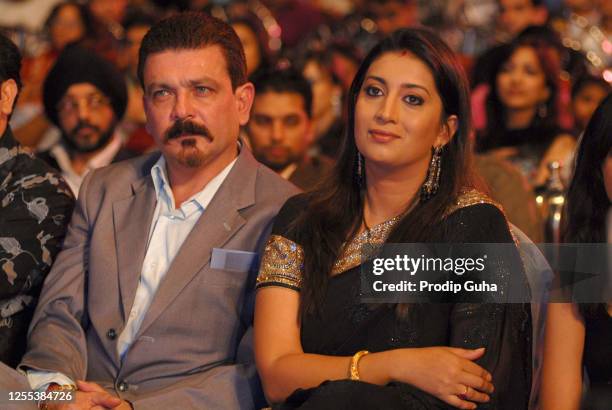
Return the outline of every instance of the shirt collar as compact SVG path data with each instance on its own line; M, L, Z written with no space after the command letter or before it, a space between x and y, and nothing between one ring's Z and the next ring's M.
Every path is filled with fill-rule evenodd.
M182 214L190 214L197 210L203 211L210 203L236 162L238 158L237 157L219 173L200 191L183 203L179 209L183 211ZM165 203L169 212L173 212L176 208L173 195L167 174L167 167L165 159L163 155L161 155L151 170L151 174L158 201ZM197 209L192 209L195 204Z

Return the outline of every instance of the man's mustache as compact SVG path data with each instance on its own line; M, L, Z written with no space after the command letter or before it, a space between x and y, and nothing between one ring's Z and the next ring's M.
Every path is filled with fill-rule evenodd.
M71 132L72 135L77 135L81 130L85 129L89 129L98 133L102 132L100 128L92 124L91 124L85 120L80 120Z
M184 120L180 121L175 121L173 125L165 132L164 136L164 140L167 141L178 138L182 136L189 135L198 135L208 139L211 139L209 130L204 126L188 120Z

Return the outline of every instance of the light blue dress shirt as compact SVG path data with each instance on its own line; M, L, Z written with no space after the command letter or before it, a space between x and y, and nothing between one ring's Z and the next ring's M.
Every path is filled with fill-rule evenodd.
M235 163L236 159L227 166L217 175L200 191L184 202L177 209L168 178L165 159L162 155L152 168L151 173L156 194L157 202L149 232L147 248L138 285L132 307L125 326L118 338L117 349L119 357L123 360L133 342L160 284L183 243L213 198ZM68 377L62 373L30 370L26 374L32 390L45 390L50 383L65 384L77 384Z

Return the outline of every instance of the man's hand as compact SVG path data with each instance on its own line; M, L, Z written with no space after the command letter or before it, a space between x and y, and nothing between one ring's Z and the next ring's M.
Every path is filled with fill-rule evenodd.
M77 381L77 386L79 390L84 392L91 393L101 393L108 394L102 387L97 384L92 382L82 381ZM127 402L109 394L108 395L119 401L119 404L113 407L106 407L116 410L131 410L132 406ZM105 407L101 407L102 410Z
M47 410L101 410L114 409L119 410L130 409L131 407L128 403L123 401L119 398L112 395L107 392L100 386L95 383L80 381L77 382L78 391L74 392L75 400L69 403L57 404L51 404L47 405ZM120 407L125 403L126 407Z

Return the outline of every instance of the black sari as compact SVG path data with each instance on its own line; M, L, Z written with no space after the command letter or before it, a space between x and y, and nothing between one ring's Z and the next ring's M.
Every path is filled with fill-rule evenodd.
M335 265L328 282L324 301L320 314L304 316L301 323L301 342L304 353L340 356L351 356L361 350L376 352L394 349L439 346L470 348L486 347L486 352L476 363L485 368L493 375L494 392L489 403L478 403L478 409L527 409L531 384L531 320L529 304L461 303L411 304L406 315L400 317L396 305L361 303L360 254L353 254L365 238L362 233L351 241ZM273 407L280 409L446 409L452 407L432 396L408 384L396 382L380 386L357 381L343 380L325 382L313 389L295 391L283 404ZM444 219L430 230L432 242L467 243L512 243L513 239L504 216L498 207L481 194L471 191L460 198ZM305 205L303 197L298 196L289 200L279 214L263 259L258 286L282 286L300 291L303 250L286 231L290 223ZM492 268L486 273L499 282L518 277L529 292L518 252L512 260L490 261ZM383 243L397 220L390 220L371 229L376 242Z

